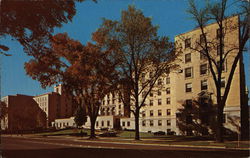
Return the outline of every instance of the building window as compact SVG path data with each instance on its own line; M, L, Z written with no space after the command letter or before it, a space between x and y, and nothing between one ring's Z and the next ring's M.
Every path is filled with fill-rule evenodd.
M166 98L166 104L171 104L171 102L170 98Z
M189 78L192 77L192 67L188 67L190 68L185 68L185 78Z
M207 59L206 55L205 50L202 50L200 53L200 60L202 60Z
M151 91L150 93L150 97L153 97L153 93Z
M153 116L153 110L150 110L150 116Z
M205 42L205 38L206 34L202 35L204 34L200 34L200 44L204 44Z
M226 84L225 77L222 77L221 80L221 87L224 88L225 88Z
M166 94L170 94L170 87L169 87L167 88L166 89Z
M102 121L101 124L102 128L104 125L104 121Z
M204 64L200 65L200 75L202 75L207 74L208 68L207 69L207 64Z
M224 61L221 68L220 65L220 61L217 61L217 67L221 69L221 72L225 71L225 63Z
M222 49L222 53L220 50L220 45L217 46L217 56L221 55L219 54L224 54L224 44L221 45Z
M119 96L118 102L121 103L121 100L122 102L121 96Z
M171 126L171 120L168 119L167 122L167 126Z
M158 96L161 96L161 90L158 90Z
M107 104L109 105L110 104L110 100L107 100Z
M170 84L170 77L167 77L166 80L166 84Z
M112 99L112 104L115 104L115 99Z
M187 53L189 54L185 54L185 63L191 62L191 53Z
M162 126L162 120L158 120L158 126Z
M150 106L153 106L153 100L150 100Z
M216 38L219 39L223 34L223 28L222 31L222 35L219 28L218 30L217 28L216 33Z
M167 109L167 116L171 115L171 109Z
M142 82L145 82L145 73L142 73Z
M99 122L97 120L96 122L96 127L100 126L99 125Z
M142 117L145 117L146 115L145 111L142 111Z
M144 119L142 122L142 126L146 126L146 121Z
M207 90L208 88L207 80L201 80L201 90Z
M128 127L130 127L130 121L128 121L127 124Z
M190 109L192 108L192 99L188 99L184 102L186 102L186 104L185 108Z
M162 78L158 79L158 85L162 85L162 79L160 79Z
M189 39L185 39L185 48L190 48L191 46L191 38L187 38Z
M125 126L125 122L123 120L122 125L123 126Z
M153 120L150 120L150 126L154 126L154 124Z
M158 110L158 116L162 116L162 110Z
M162 100L160 99L158 99L158 105L162 105Z
M109 128L110 124L110 121L107 121L107 125Z
M186 85L185 90L187 92L192 92L192 83L186 83L185 87Z

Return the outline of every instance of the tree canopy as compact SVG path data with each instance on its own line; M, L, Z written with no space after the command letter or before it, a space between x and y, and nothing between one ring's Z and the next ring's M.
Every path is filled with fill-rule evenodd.
M135 139L139 139L139 115L141 107L143 107L147 96L154 86L157 80L162 76L167 74L173 65L171 62L175 59L176 55L174 51L174 44L170 42L168 37L165 36L161 37L157 35L158 27L153 25L150 18L144 16L142 11L137 9L133 6L129 6L127 10L122 11L121 17L120 21L104 19L103 23L97 31L93 35L93 39L102 49L110 51L110 59L118 63L116 69L119 73L120 94L124 94L121 91L125 88L127 93L131 99L128 104L124 102L127 95L123 96L122 99L125 105L129 104L130 110L135 115L135 123L136 135ZM143 98L138 97L143 95Z
M15 0L0 0L1 8L0 15L1 19L0 32L0 38L3 38L8 35L20 42L23 46L26 53L30 55L34 55L43 51L44 46L48 41L55 27L61 27L63 23L67 23L72 20L75 14L76 14L75 3L85 1L83 0L69 0L65 1L45 0L34 1L32 0L21 0L23 1ZM8 46L0 44L0 53L7 55L5 52L9 50Z
M37 80L41 83L42 87L50 86L57 83L62 83L68 93L73 96L76 102L78 107L81 106L89 117L91 122L91 137L95 137L94 130L95 126L95 121L98 115L101 104L101 101L107 93L109 93L116 86L115 82L117 79L117 74L115 70L115 64L108 57L109 51L102 51L100 47L90 43L87 43L86 46L82 45L79 41L74 40L68 37L66 33L62 34L58 34L52 37L50 41L50 45L45 51L35 58L30 60L29 62L25 63L25 68L28 75Z

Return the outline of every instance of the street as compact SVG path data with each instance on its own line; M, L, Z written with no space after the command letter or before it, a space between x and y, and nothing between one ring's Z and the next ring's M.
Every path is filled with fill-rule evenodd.
M42 158L71 157L76 158L81 157L94 158L98 157L105 158L111 158L115 157L124 158L134 158L132 157L141 158L186 158L205 157L209 158L220 157L228 157L226 158L235 157L248 157L249 153L248 151L229 150L215 149L195 148L172 147L168 146L156 145L151 145L120 143L112 143L100 141L81 140L77 138L57 137L16 137L5 136L1 138L2 157L5 158Z

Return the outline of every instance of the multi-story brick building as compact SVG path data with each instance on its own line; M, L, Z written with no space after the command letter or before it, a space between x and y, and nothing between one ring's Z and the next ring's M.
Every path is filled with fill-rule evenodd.
M30 114L29 111L23 111L23 115L30 115L27 117L31 118L33 117L35 118L40 112L44 112L46 115L46 123L43 127L50 127L55 119L58 119L65 118L73 116L74 110L73 102L71 97L66 95L66 93L62 87L62 85L58 85L54 87L54 92L51 92L35 96L31 96L23 95L18 94L13 96L10 95L2 98L3 101L7 104L8 110L8 114L5 118L1 120L1 128L4 129L14 129L15 126L16 128L16 121L12 121L14 117L15 113L18 113L19 108L33 109L34 114ZM36 107L37 107L36 111L34 111L35 106ZM28 123L27 126L28 128Z
M39 107L37 103L33 100L33 96L31 96L16 94L18 95L9 95L2 98L2 100L6 105L8 109L7 111L8 111L5 117L1 121L1 129L3 130L7 130L11 132L16 132L22 130L31 130L44 128L46 125L46 115Z

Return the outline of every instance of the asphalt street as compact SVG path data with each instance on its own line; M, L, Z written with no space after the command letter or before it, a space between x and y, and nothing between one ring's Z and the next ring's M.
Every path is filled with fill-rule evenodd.
M93 158L197 158L206 158L223 157L227 158L244 157L249 157L249 151L218 149L195 148L179 147L175 147L152 144L144 144L116 143L100 141L83 140L76 138L68 137L20 137L22 136L16 137L5 136L1 138L1 146L2 152L0 158L60 158L76 158L80 157Z

